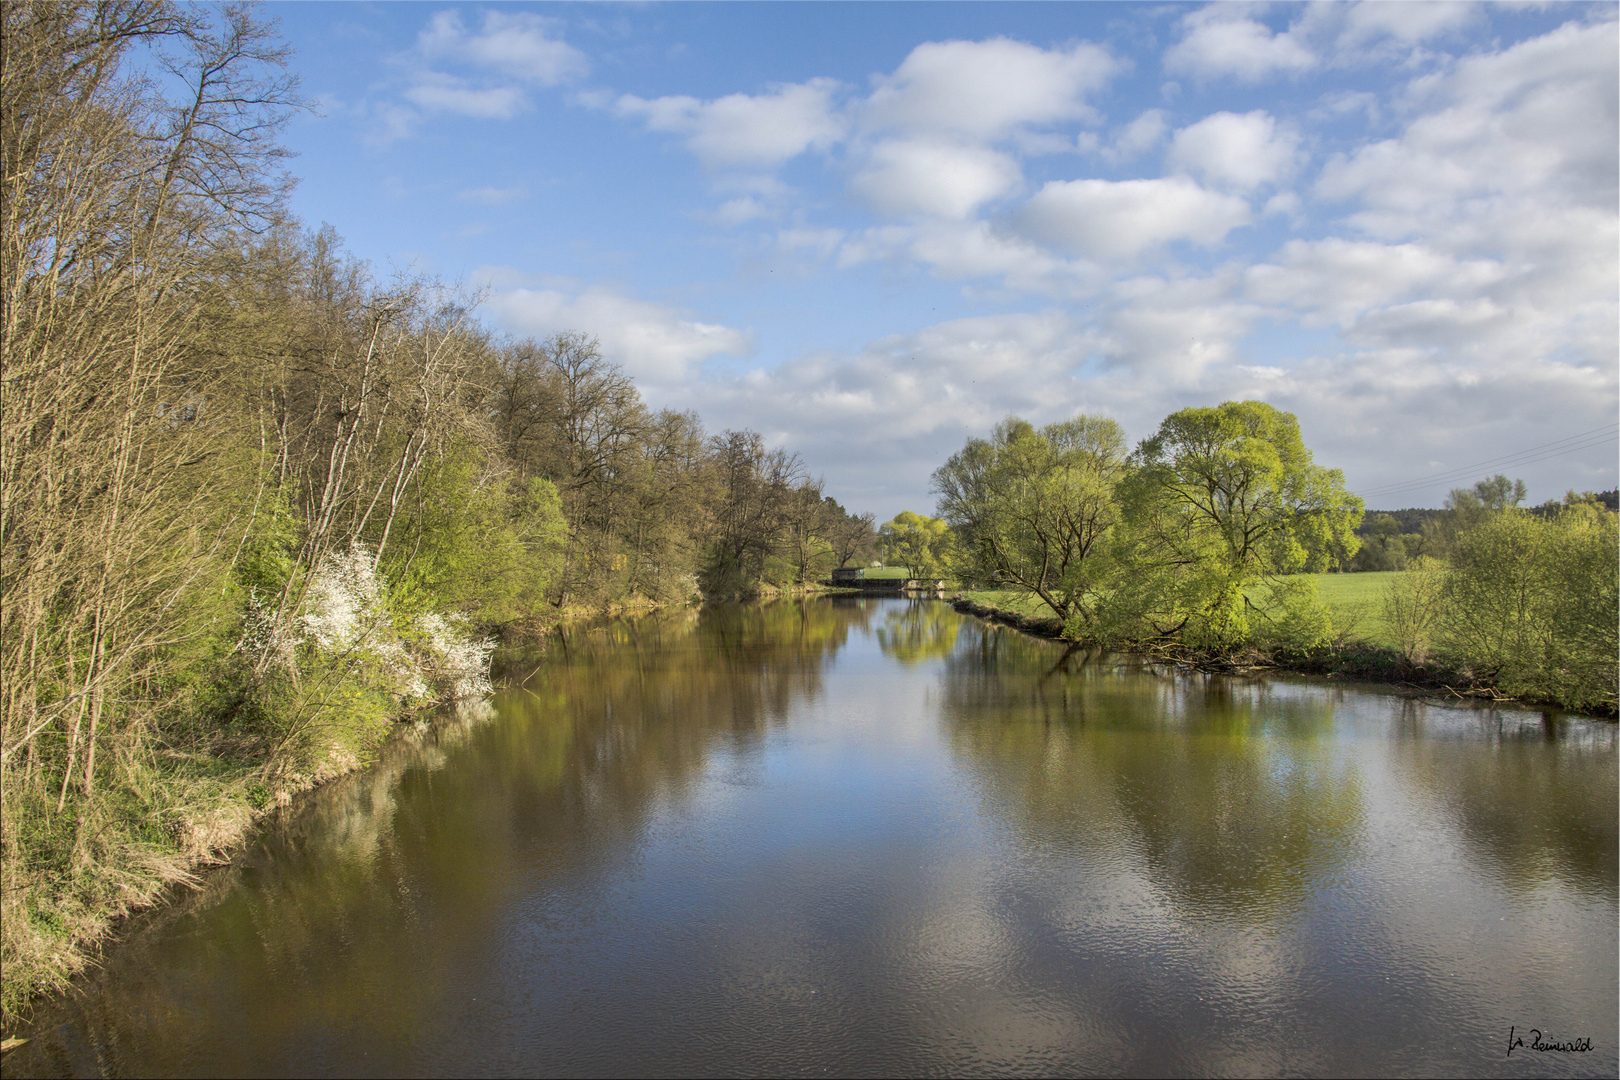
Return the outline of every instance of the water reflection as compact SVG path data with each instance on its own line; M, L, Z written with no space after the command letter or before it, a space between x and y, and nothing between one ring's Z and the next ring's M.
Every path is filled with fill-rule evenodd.
M1595 898L1612 897L1620 874L1620 806L1616 799L1615 728L1516 710L1471 717L1465 730L1454 716L1409 700L1401 705L1401 726L1405 737L1397 742L1396 764L1403 781L1423 797L1426 810L1450 822L1467 845L1470 858L1494 878L1521 893L1560 884Z
M932 600L909 598L887 604L882 623L875 629L875 635L884 654L909 667L925 661L943 658L954 651L963 621L950 607Z
M1270 692L1266 684L1191 673L1164 672L1123 658L1110 662L994 627L974 626L945 664L943 711L952 745L1029 838L1042 845L1090 847L1102 858L1141 860L1150 879L1188 916L1230 918L1266 924L1300 908L1318 882L1350 858L1365 809L1358 767L1334 751L1334 710L1321 694L1298 698Z
M1012 1073L1612 1073L1617 1065L1615 728L1524 713L1467 711L1315 682L1218 678L1075 650L961 617L939 602L863 597L673 612L572 627L532 651L507 654L493 705L412 729L371 771L316 792L203 891L147 918L77 999L47 1012L5 1074ZM1594 1060L1500 1058L1507 1024L1541 1025L1602 1040Z

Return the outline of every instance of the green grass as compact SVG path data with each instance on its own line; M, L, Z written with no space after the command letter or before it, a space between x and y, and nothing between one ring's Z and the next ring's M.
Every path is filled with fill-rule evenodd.
M1309 575L1316 583L1319 598L1331 613L1335 628L1345 628L1348 638L1376 645L1395 646L1382 617L1383 599L1402 572L1365 572L1352 574L1340 573ZM964 598L976 603L1030 616L1052 617L1055 613L1034 595L1015 590L977 590L958 593ZM901 576L902 571L896 571L893 576Z
M1028 616L1047 617L1055 617L1055 612L1035 595L1017 590L1004 590L985 590L961 591L957 595L974 603Z
M899 579L904 580L913 576L906 567L872 567L865 569L863 576L867 579L878 579L882 580Z
M1335 627L1346 629L1348 638L1372 644L1394 647L1395 643L1382 617L1383 600L1403 571L1386 572L1339 573L1311 575L1316 582L1319 598L1332 614Z

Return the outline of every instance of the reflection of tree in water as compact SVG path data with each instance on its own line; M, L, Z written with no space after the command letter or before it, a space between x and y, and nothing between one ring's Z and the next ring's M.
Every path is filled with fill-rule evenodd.
M886 607L883 624L875 629L875 633L882 652L909 667L928 660L939 659L949 654L955 647L964 619L945 604L933 600L913 599L899 604L891 602Z
M554 887L590 890L633 846L656 807L700 779L716 749L746 756L772 720L820 693L826 663L871 616L866 605L820 601L683 610L567 628L509 671L493 702L496 720L478 724L476 713L414 730L388 747L376 767L312 793L230 871L217 875L194 901L174 908L109 961L104 993L66 1007L101 1048L119 1046L160 1072L166 1057L209 1037L189 1008L154 1009L151 1001L205 987L242 1016L264 1018L231 1033L236 1046L219 1065L281 1060L281 1047L255 1044L260 1032L349 1027L404 1051L426 1014L464 1004L444 999L460 967L490 963L515 893L539 897ZM159 988L144 972L164 972L171 983Z
M1358 775L1321 737L1332 728L1332 706L1317 698L1273 693L1261 684L1190 674L1166 676L1125 658L1089 655L997 628L972 624L971 638L946 661L943 706L953 747L982 777L988 793L1027 839L1044 846L1087 849L1097 856L1142 861L1151 880L1188 913L1266 922L1297 912L1318 880L1342 865L1365 816Z
M1616 803L1617 776L1614 725L1507 710L1486 714L1459 731L1455 709L1436 710L1420 702L1406 701L1401 710L1402 736L1394 748L1397 773L1437 814L1454 823L1472 861L1509 887L1527 890L1558 882L1594 896L1612 898L1620 881L1620 810Z

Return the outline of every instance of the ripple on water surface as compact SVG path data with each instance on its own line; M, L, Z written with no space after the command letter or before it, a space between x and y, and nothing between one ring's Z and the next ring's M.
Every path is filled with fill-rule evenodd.
M200 891L138 921L76 998L42 1009L29 1045L5 1058L5 1075L782 1074L1338 1074L1615 1075L1617 1068L1617 791L1614 725L1521 711L1446 707L1376 690L1301 680L1237 680L1154 668L1128 658L1090 655L961 617L941 603L819 600L655 615L571 630L512 669L488 716L468 712L401 739L374 769L314 793ZM1508 1029L1592 1042L1589 1054L1507 1049Z

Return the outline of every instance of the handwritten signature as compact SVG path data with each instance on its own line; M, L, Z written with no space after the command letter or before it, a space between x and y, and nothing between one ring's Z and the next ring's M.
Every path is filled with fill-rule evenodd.
M1531 1029L1532 1039L1528 1045L1522 1037L1516 1037L1516 1026L1510 1026L1507 1054L1510 1058L1514 1049L1523 1048L1538 1051L1553 1051L1567 1053L1580 1053L1592 1051L1592 1041L1590 1037L1573 1039L1568 1041L1544 1040L1542 1031L1538 1029Z

